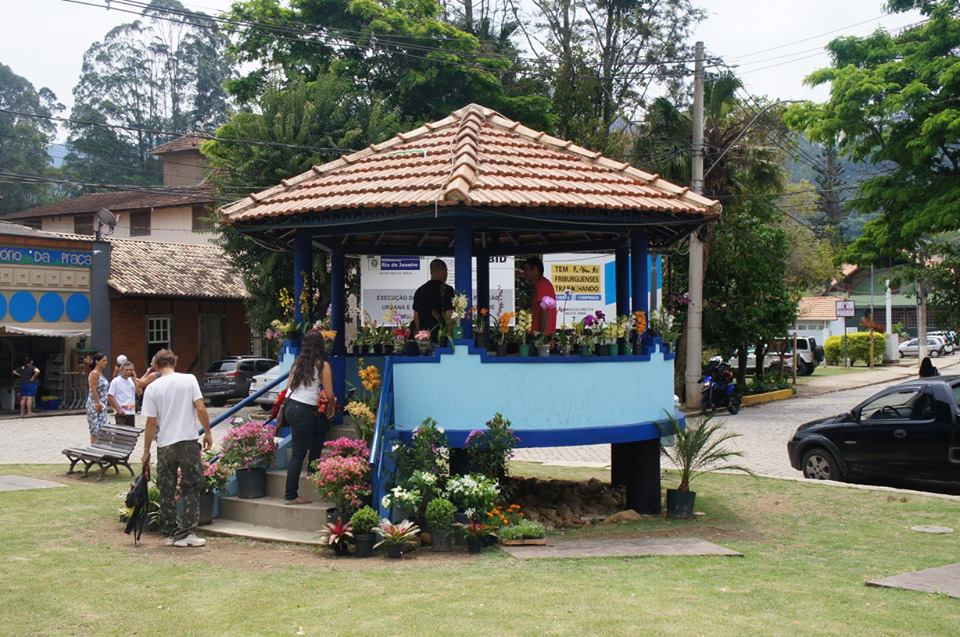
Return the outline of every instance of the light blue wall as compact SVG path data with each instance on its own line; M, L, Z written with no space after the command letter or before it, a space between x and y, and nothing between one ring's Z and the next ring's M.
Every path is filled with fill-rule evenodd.
M665 357L658 344L645 356L599 357L495 358L459 344L454 353L443 353L430 358L394 358L395 423L399 431L411 431L427 418L434 418L446 431L455 447L464 433L480 427L498 411L508 418L523 441L527 431L527 446L582 444L650 439L659 435L653 423L664 420L667 413L673 413L673 356Z

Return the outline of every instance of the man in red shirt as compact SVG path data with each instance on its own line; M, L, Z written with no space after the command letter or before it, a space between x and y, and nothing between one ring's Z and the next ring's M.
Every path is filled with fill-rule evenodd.
M551 338L556 332L556 319L557 315L555 290L550 280L544 277L544 266L542 260L536 257L530 257L524 262L523 269L526 280L531 284L533 291L531 305L532 325L534 331L541 332ZM549 297L550 301L544 302L545 298Z

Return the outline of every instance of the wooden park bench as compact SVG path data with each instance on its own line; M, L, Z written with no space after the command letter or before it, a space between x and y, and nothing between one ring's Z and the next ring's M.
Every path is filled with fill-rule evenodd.
M71 462L68 474L73 473L78 462L82 462L86 466L82 475L87 476L91 467L99 466L101 470L98 480L103 478L105 471L111 467L119 474L119 466L124 466L130 471L131 477L135 475L127 460L133 451L143 430L138 428L112 425L103 425L97 435L95 444L85 447L74 447L61 451Z

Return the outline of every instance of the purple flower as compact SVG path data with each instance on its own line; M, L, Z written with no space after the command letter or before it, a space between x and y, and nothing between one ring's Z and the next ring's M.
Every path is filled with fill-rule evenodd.
M485 435L485 432L481 430L477 429L470 431L465 441L465 445L469 445L473 440L481 437Z
M552 309L556 307L556 300L552 297L546 296L541 299L540 304L541 309L546 310Z
M589 327L593 325L596 321L595 316L591 314L587 314L583 319L583 325L587 327Z
M605 319L605 315L601 310L597 310L595 313L596 319L601 321Z

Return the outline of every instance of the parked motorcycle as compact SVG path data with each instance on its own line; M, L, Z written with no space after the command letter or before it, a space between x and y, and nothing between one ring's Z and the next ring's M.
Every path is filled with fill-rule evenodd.
M706 414L711 414L718 408L725 407L731 415L737 414L741 407L741 397L736 392L736 383L734 379L734 374L731 367L722 361L719 356L710 362L705 372L701 392L701 413Z

